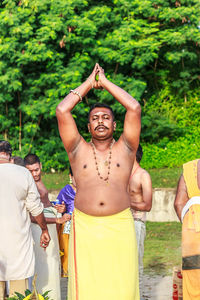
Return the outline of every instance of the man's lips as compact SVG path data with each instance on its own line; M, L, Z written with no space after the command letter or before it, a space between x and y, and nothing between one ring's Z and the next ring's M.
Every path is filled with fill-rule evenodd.
M100 130L103 129L101 130L108 129L106 126L100 125L96 127L95 130L96 132L96 130Z

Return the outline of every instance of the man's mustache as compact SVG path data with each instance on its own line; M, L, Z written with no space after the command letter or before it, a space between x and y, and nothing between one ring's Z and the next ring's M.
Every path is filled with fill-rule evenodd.
M106 129L107 129L109 128L103 125L98 125L95 129L96 130L94 131L99 130L97 129L101 127L102 129L102 127Z

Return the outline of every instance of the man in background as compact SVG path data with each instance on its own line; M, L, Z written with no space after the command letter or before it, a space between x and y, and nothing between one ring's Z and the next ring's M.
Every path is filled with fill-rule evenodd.
M31 227L33 236L35 243L34 247L36 255L36 269L37 279L36 284L37 288L40 293L44 293L45 291L50 290L49 295L51 299L57 300L61 300L60 281L60 266L59 247L57 231L56 224L57 213L56 209L52 207L51 203L48 197L48 191L41 179L41 175L42 165L38 156L34 154L28 154L24 159L25 165L32 175L35 182L43 204L44 208L43 212L44 212L45 219L48 225L47 226L51 236L51 243L49 247L45 252L40 250L39 244L39 240L40 230L33 217Z
M136 155L135 161L133 167L132 172L129 183L129 191L131 198L131 210L134 218L135 224L136 235L138 250L139 272L140 297L142 300L143 290L143 264L144 246L144 242L146 234L146 228L145 224L146 218L146 212L150 212L152 205L152 185L151 178L149 174L145 169L141 168L139 164L141 160L143 155L143 151L141 145L139 145Z
M196 159L196 160L188 162L183 165L183 173L180 178L178 184L176 196L175 200L174 205L177 215L179 219L182 223L182 265L183 287L183 300L192 299L200 299L200 159Z
M1 230L0 241L0 300L4 299L5 281L10 281L10 288L9 297L14 296L15 292L23 294L28 287L28 277L34 276L35 258L33 247L33 242L30 225L31 223L29 213L34 217L40 228L39 246L45 249L49 245L50 238L43 213L43 207L36 186L32 177L28 171L20 166L11 163L10 161L12 153L11 145L6 141L1 140L0 143L0 226Z

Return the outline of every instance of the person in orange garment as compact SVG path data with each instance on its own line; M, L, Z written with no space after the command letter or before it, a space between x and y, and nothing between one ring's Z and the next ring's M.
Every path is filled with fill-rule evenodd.
M178 184L176 196L174 204L175 209L178 217L182 223L182 265L183 287L183 300L200 300L200 159L196 159L196 160L188 162L183 165L183 173L180 178Z

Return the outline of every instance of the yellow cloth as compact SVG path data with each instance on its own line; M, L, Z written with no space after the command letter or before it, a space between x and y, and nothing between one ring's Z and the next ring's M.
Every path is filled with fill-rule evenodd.
M191 198L195 196L200 196L200 191L198 187L197 180L197 166L198 160L199 159L188 162L183 165L183 174L184 178L187 188L188 197Z
M65 234L63 233L64 227L65 224L62 224L59 231L59 243L60 251L62 252L61 261L61 276L64 277L68 277L68 250L69 238L69 234Z
M190 207L183 220L182 231L182 245L183 269L182 273L183 277L183 299L186 300L196 299L200 300L200 204L195 204ZM197 166L198 160L197 160L186 163L183 167L184 173L183 171L184 178L186 185L189 198L197 196L200 196L200 191L198 187L197 180Z
M97 217L85 214L79 210L75 209L73 214L69 246L69 273L68 296L68 300L139 300L138 265L137 247L135 234L134 223L130 209L127 209L114 215Z

